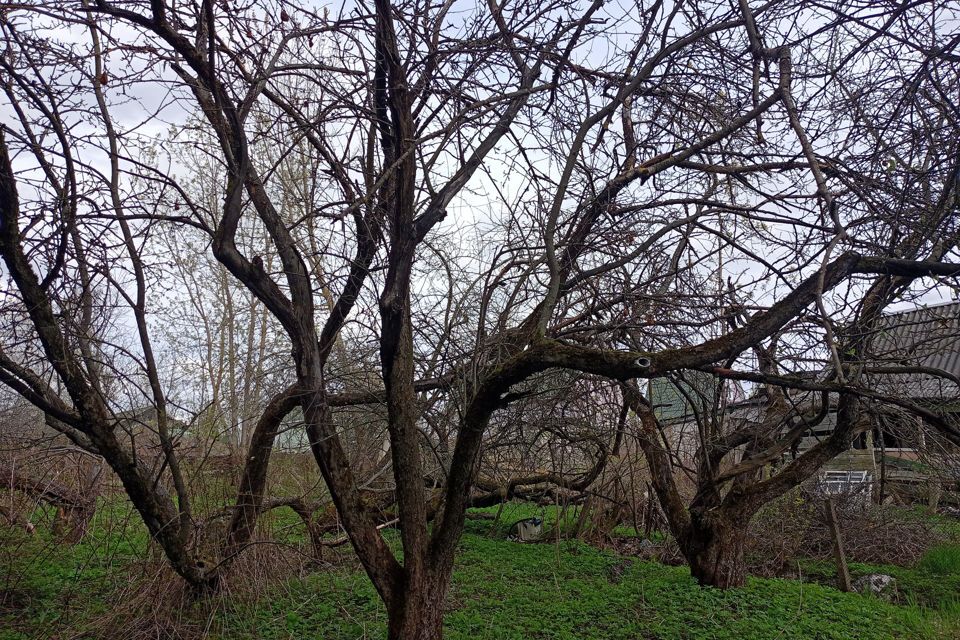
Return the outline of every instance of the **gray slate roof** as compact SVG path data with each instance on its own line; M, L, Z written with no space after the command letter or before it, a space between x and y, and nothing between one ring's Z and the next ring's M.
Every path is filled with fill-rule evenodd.
M887 315L883 319L883 327L874 338L869 358L877 367L919 366L941 370L956 378L960 378L960 301ZM954 403L960 402L960 387L951 379L923 373L872 375L871 382L878 391L905 397L934 400L939 402Z

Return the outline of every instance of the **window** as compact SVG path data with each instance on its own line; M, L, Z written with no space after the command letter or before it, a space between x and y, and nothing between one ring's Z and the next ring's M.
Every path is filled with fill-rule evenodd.
M817 492L824 496L860 494L870 495L872 479L871 474L866 471L823 471L818 479Z

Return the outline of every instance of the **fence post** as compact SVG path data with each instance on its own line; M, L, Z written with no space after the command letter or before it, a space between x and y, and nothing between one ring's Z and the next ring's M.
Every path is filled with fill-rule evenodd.
M832 498L828 497L825 502L827 520L833 542L834 552L837 568L837 573L838 587L841 591L848 592L852 591L850 576L834 504Z

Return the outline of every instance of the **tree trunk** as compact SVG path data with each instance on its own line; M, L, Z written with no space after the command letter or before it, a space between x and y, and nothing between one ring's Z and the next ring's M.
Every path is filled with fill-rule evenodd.
M746 575L744 552L747 526L730 520L711 519L706 521L693 522L687 543L682 550L688 561L692 574L702 586L710 586L723 589L744 586Z
M442 636L443 613L447 589L449 582L449 571L447 577L439 577L432 573L428 573L418 580L408 579L404 587L397 590L395 598L388 606L388 640L440 640Z
M249 447L240 481L236 504L223 547L224 558L230 558L236 555L252 538L257 520L261 512L269 465L275 439L283 419L299 404L298 388L294 385L275 395L267 405L260 417L250 438Z

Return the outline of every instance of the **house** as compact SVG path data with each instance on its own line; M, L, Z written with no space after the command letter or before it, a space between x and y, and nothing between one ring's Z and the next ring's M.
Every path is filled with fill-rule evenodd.
M955 416L960 425L960 301L886 314L870 342L871 348L865 359L864 379L866 386L882 396L890 396L918 406ZM917 417L905 407L886 404L883 412L870 412L873 428L861 434L851 448L826 465L819 479L826 491L836 491L862 485L891 484L917 494L934 474L948 482L960 480L960 461L956 448L939 441L931 442ZM717 381L707 373L688 372L682 380L652 380L647 393L658 419L664 424L668 442L676 461L693 469L702 420L720 413L724 421L761 421L766 412L767 399L761 392L741 399L716 395ZM836 425L836 414L830 409L824 419L803 436L785 458L790 459L809 449L831 434ZM805 391L790 394L797 403L810 396Z

